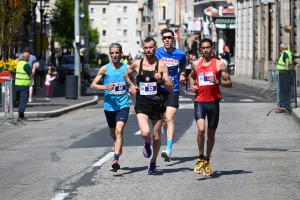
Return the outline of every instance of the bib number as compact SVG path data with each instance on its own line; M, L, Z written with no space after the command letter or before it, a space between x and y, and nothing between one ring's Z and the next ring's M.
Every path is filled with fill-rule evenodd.
M118 83L114 83L113 91L112 89L110 92L110 94L118 95L123 94L127 93L126 92L125 82L120 82Z
M157 94L157 83L155 82L149 82L151 83L145 82L140 82L140 95L150 95Z
M216 76L212 73L214 72L209 72L203 73L202 72L198 74L198 82L199 86L212 85L213 85L215 84L211 82L208 80L208 76L209 77L215 76L214 77Z

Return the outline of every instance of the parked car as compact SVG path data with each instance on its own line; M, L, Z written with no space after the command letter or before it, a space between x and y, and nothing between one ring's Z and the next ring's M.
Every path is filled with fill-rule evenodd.
M65 80L66 75L74 75L75 57L74 55L65 55L62 57L61 64L61 65L58 70L60 75L60 80L63 81ZM83 78L89 81L90 79L90 67L89 63L83 55L84 67L84 71L85 73ZM81 62L80 64L80 73L82 69L81 66Z

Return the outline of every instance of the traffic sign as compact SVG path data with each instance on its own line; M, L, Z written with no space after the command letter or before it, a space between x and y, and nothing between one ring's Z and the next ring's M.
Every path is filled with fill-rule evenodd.
M4 84L6 79L11 79L12 77L12 76L9 72L5 71L3 72L1 72L0 75L0 82Z

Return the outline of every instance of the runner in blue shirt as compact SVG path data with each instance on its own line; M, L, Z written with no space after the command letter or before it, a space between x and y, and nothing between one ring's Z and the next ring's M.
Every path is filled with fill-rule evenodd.
M164 46L157 49L155 54L156 58L165 63L168 68L169 76L173 83L174 87L173 91L169 91L164 88L161 88L161 93L164 98L163 108L165 112L165 116L163 120L163 126L165 120L168 126L167 129L167 149L162 151L161 156L164 158L166 162L170 161L172 150L172 143L175 133L175 128L174 117L177 110L179 106L179 99L180 89L179 91L180 82L185 82L185 73L186 57L185 52L174 47L173 48L173 43L175 39L173 30L166 28L161 31L162 39Z
M106 118L107 122L111 132L111 136L114 140L114 156L111 168L111 171L116 172L120 167L119 161L119 157L122 153L123 135L123 130L128 118L129 111L130 105L128 97L128 86L125 81L124 74L127 70L127 65L120 62L122 55L122 46L118 43L112 43L109 47L109 52L112 62L105 65L100 68L97 75L93 81L91 85L91 89L96 90L104 90L104 111ZM98 84L103 77L103 85Z

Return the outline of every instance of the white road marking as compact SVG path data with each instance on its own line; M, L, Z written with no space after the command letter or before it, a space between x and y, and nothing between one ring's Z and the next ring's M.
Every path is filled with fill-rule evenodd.
M94 166L100 166L106 162L108 160L114 155L114 152L110 152L107 154L98 161L97 162L92 165Z
M192 99L190 98L179 98L179 101L192 101Z
M53 198L50 200L62 200L70 193L60 193L58 194Z
M241 99L238 101L247 101L248 102L253 101L255 100L249 99Z
M141 135L141 130L139 130L133 135Z

